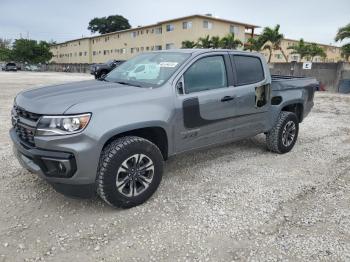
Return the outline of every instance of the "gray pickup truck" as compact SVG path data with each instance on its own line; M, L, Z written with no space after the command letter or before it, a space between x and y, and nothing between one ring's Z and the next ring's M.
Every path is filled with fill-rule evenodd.
M39 175L53 185L55 189L66 194L83 194L87 192L97 192L102 199L112 206L125 208L139 205L148 199L157 190L162 178L164 160L180 153L213 145L246 138L262 133L266 134L267 149L277 153L286 153L292 149L297 140L299 125L310 111L313 105L314 90L318 87L318 82L312 78L300 78L284 76L271 76L268 67L263 56L257 53L223 50L174 50L144 53L129 60L112 71L102 80L92 80L39 88L21 92L15 99L12 114L13 128L9 131L14 145L14 151L21 164L30 171Z

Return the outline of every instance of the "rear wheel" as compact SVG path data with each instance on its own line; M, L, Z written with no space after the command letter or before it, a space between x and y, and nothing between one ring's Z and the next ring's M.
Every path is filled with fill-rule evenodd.
M163 158L159 149L151 142L143 138L130 136L117 139L108 145L103 151L100 161L97 178L97 192L104 201L115 207L129 208L141 204L151 197L158 187L162 179L163 167Z
M275 126L266 134L266 138L267 148L271 151L282 154L290 151L294 146L297 140L299 128L299 122L297 117L295 113L282 111L279 116L279 118Z

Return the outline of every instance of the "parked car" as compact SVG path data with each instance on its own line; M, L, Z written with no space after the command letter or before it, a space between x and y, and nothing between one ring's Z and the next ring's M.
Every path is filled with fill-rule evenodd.
M40 67L39 67L36 65L26 65L24 68L25 71L40 71Z
M95 64L91 66L90 71L91 74L94 75L95 79L98 79L103 78L111 71L118 66L125 62L124 60L110 60L105 63L99 64Z
M17 67L15 63L6 63L2 68L3 71L17 71L18 68Z
M112 206L128 208L138 205L150 198L161 182L163 170L163 162L172 156L192 150L254 136L261 133L266 134L267 150L281 154L289 152L294 146L298 137L299 125L305 118L313 106L314 91L319 83L313 78L282 76L271 76L266 62L262 54L229 50L218 50L194 49L161 51L140 54L116 68L101 81L93 80L46 87L21 92L15 99L12 115L13 128L9 131L18 160L23 166L51 183L56 190L65 194L74 194L79 191L90 192L97 192L102 199Z

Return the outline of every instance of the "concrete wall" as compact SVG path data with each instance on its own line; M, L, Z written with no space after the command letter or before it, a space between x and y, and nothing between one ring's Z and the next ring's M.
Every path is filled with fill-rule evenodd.
M292 75L297 76L315 77L325 88L328 91L334 92L338 92L339 84L340 81L346 79L350 79L350 63L339 62L337 63L312 63L312 69L309 70L303 69L303 63L274 63L270 64L270 70L272 74Z

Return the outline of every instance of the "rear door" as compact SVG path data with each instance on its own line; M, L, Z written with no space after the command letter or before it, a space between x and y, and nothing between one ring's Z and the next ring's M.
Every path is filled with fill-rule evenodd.
M268 76L268 72L265 72L262 60L257 56L246 54L237 54L231 53L230 56L232 63L234 78L234 86L236 98L235 101L235 113L241 117L241 121L238 125L236 131L236 136L244 136L245 134L254 135L265 131L268 121L267 121L270 103L270 81Z

